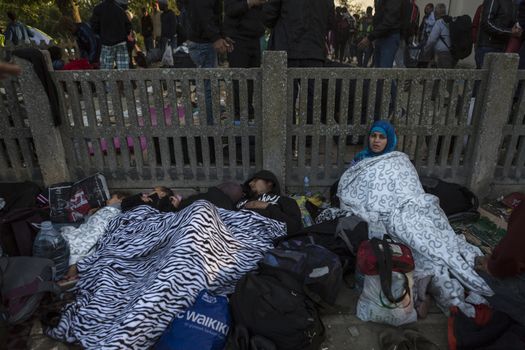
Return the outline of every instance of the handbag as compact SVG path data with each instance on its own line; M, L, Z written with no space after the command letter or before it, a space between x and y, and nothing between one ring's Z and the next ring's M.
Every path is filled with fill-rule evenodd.
M357 270L365 275L363 289L358 301L356 313L357 317L364 321L373 321L398 326L417 321L417 315L412 301L411 290L413 285L412 272L414 268L414 261L410 249L403 244L395 243L388 239L382 239L372 238L371 240L365 241L359 247L357 259Z
M357 258L357 266L360 272L366 275L379 275L383 292L389 301L393 303L397 303L405 298L406 295L410 293L410 289L408 286L408 279L406 274L414 270L415 266L412 254L409 248L402 244L385 239L372 238L371 240L365 241L359 247ZM405 292L398 297L394 297L391 290L392 280L392 271L401 273L405 280Z

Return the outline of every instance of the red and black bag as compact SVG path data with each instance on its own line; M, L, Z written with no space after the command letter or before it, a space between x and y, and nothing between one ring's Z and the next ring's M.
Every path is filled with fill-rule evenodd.
M371 238L373 239L362 242L359 247L357 255L357 266L360 272L366 275L379 275L383 292L390 302L397 303L403 300L410 290L407 276L405 274L413 271L415 267L413 257L409 248L402 244L385 239ZM393 297L391 289L392 281L392 271L402 273L405 278L405 292L398 298Z

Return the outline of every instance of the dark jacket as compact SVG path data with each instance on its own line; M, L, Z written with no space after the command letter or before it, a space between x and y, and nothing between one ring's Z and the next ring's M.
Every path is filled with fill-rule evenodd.
M152 37L153 35L153 22L152 18L150 14L146 15L141 18L141 32L144 37Z
M74 33L78 47L79 47L80 55L81 58L87 58L91 64L95 63L99 61L100 49L100 39L94 33L91 27L86 23L78 23L76 32Z
M372 41L378 39L385 37L391 34L401 32L402 26L402 16L403 0L375 0L375 13L373 19L373 31L368 35L368 39Z
M216 187L210 187L207 192L193 195L187 198L182 200L179 206L175 211L179 211L189 206L195 202L199 200L205 200L215 205L216 207L228 210L235 210L235 205L229 197L222 191Z
M212 43L221 38L222 38L221 24L222 8L222 4L220 0L191 0L186 3L187 14L188 18L188 40L199 43Z
M272 0L263 6L264 17L266 26L273 29L268 46L270 50L287 51L288 55L288 59L325 60L326 56L325 51L325 39L328 31L335 28L335 13L333 0Z
M132 29L131 23L128 18L124 10L113 0L105 0L94 8L90 23L95 34L99 35L102 45L111 46L127 41L127 37Z
M167 10L161 13L161 38L167 38L171 39L172 38L177 34L177 18L175 14L172 10Z
M249 8L246 0L225 0L224 5L224 9L225 11L223 29L225 35L232 38L249 39L259 40L264 33L265 29L263 18L262 8L261 6Z
M512 33L512 28L517 21L517 10L513 0L485 0L483 4L483 11L481 17L481 29L479 32L477 46L480 47L489 47L504 50Z
M279 182L275 175L271 171L263 170L254 175L244 183L245 192L249 194L249 182L256 178L271 181L274 185L274 186L271 192L260 196L253 196L249 195L237 204L237 209L243 209L246 203L250 201L254 201L258 200L273 203L268 205L266 209L249 209L261 215L271 219L286 223L288 234L293 234L299 231L303 228L300 208L294 199L282 195Z

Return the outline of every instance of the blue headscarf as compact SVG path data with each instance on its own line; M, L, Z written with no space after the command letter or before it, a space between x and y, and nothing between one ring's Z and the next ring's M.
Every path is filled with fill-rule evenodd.
M382 120L374 122L369 132L369 136L374 132L378 132L386 136L387 140L387 144L382 152L377 153L373 152L369 145L362 151L357 154L354 158L351 165L353 165L364 159L381 155L394 151L397 145L397 138L394 127L388 121Z

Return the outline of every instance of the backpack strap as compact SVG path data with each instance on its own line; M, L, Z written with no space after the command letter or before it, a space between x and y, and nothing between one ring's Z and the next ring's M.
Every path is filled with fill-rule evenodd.
M378 270L380 278L381 286L383 292L389 301L393 303L398 303L404 299L407 294L409 294L408 281L404 273L405 278L404 293L396 299L392 294L391 286L392 284L392 270L393 266L392 261L392 253L389 242L385 239L381 240L374 238L369 241L376 257Z

